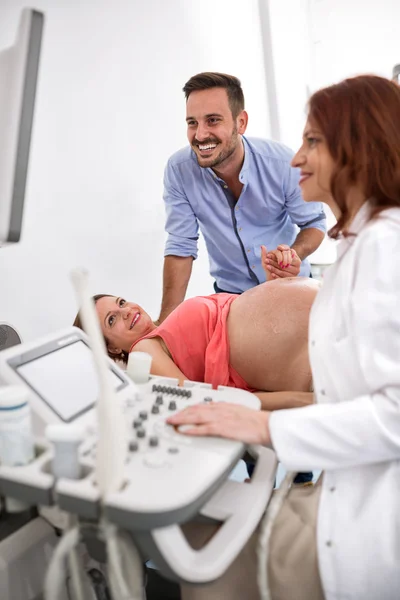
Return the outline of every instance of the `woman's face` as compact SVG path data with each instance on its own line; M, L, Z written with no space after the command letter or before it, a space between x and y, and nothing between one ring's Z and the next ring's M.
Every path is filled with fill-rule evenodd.
M140 338L153 330L155 326L150 317L139 305L124 300L123 298L111 296L107 296L99 299L96 303L96 309L99 316L101 327L103 334L108 339L108 349L117 354L122 350L129 352L132 345Z
M305 127L302 146L297 152L292 160L292 166L300 168L301 174L299 184L301 188L303 199L308 202L313 201L323 202L329 205L336 214L338 209L331 195L330 188L330 182L334 166L334 162L330 154L324 137L317 127L308 120Z

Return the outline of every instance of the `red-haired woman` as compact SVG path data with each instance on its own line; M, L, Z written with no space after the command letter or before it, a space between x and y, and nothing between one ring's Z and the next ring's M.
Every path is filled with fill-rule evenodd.
M173 425L191 424L185 435L217 435L272 447L283 465L290 471L320 469L324 474L314 488L292 488L277 516L272 532L268 565L271 593L273 600L396 600L400 594L400 269L398 263L400 255L400 87L391 81L375 76L359 76L321 90L312 96L302 145L293 160L293 165L302 169L300 183L305 201L325 201L338 219L329 236L341 239L336 262L325 275L324 283L311 310L309 350L317 405L268 413L224 404L189 408L169 420ZM213 584L200 588L183 587L184 599L258 599L256 568L256 533L223 578ZM278 265L269 263L272 274Z

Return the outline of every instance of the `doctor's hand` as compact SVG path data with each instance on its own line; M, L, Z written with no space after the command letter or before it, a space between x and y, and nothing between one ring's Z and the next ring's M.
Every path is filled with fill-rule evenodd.
M271 446L271 440L269 430L269 411L259 411L238 405L222 402L218 403L210 402L210 403L191 406L167 419L167 423L176 427L178 432L186 435L197 436L216 436L240 441L249 444L257 444ZM178 426L186 426L181 428Z
M300 272L301 265L301 261L295 250L294 250L285 244L281 244L274 250L268 252L265 246L261 246L262 254L262 264L264 269L267 274L267 280L297 276Z

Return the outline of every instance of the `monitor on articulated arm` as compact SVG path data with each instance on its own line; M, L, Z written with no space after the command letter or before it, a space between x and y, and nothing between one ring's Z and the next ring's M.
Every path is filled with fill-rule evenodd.
M0 216L0 245L18 242L20 240L29 155L35 100L44 15L32 9L23 9L16 39L13 46L0 51Z

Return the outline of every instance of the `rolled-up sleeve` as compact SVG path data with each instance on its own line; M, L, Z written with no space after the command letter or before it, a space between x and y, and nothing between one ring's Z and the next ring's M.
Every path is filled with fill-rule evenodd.
M166 211L166 224L165 228L168 235L165 247L164 256L172 255L176 256L197 258L198 243L198 221L190 203L184 192L182 181L173 164L169 160L164 173L164 199Z
M293 223L297 225L302 229L315 228L320 230L325 234L327 229L326 222L326 216L321 202L305 202L302 197L299 185L299 170L288 166L286 177L284 184L285 203L286 209Z

